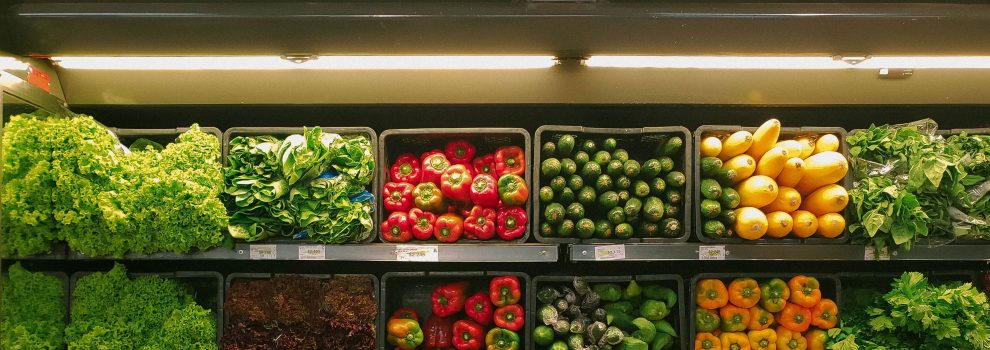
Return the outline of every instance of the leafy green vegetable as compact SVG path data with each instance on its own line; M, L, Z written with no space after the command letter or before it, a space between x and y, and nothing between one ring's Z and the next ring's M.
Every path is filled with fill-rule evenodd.
M19 255L31 255L49 252L53 243L59 239L53 212L53 192L55 184L52 172L52 154L56 130L48 128L45 121L29 115L13 116L5 128L2 140L3 192L2 197L3 219L0 251L2 256Z
M183 348L190 349L217 349L215 325L210 312L196 305L191 295L175 281L155 276L150 276L129 280L124 265L117 264L108 273L99 272L80 278L76 285L71 306L71 322L65 331L69 348L87 349L110 348L151 349Z
M0 303L0 338L0 349L59 349L64 348L63 330L65 326L65 291L63 282L56 277L27 271L18 263L10 266L7 276L0 282L3 286L2 304Z

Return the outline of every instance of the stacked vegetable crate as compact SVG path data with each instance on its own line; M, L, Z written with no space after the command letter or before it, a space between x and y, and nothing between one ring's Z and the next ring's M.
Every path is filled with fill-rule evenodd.
M494 169L485 170L476 163L487 154L494 155L501 151L515 149L523 151L521 155L525 164L521 165L523 173L521 177L527 186L517 186L518 191L526 190L528 198L522 200L531 201L533 185L531 147L529 132L523 129L513 128L442 128L440 129L395 129L385 130L379 137L378 157L380 161L378 176L382 184L391 181L395 183L408 183L392 175L392 171L402 171L399 167L407 164L396 164L399 156L412 153L424 173L429 165L425 161L429 154L434 152L445 153L445 144L466 142L476 148L473 153L472 164L464 164L473 168L468 171L476 175L480 173L491 173ZM474 216L473 210L507 213L514 207L503 200L494 205L477 203L474 199L466 201L462 200L450 201L444 198L451 210L426 210L427 203L413 205L408 218L409 223L416 239L402 240L391 239L392 242L411 243L442 243L435 237L419 236L416 232L417 225L430 226L438 226L432 222L428 224L422 222L427 215L437 222L444 220L448 223L460 220L462 226L468 226L467 218ZM532 216L529 212L529 203L521 204L521 211L511 214L514 223L525 219L523 234L515 238L508 238L508 241L522 243L529 239ZM505 237L472 238L469 233L464 231L463 238L446 240L450 243L464 242L475 243L498 243L507 241ZM390 213L384 204L389 198L381 197L378 202L378 223L389 221ZM449 159L437 161L448 165L439 171L444 171L454 165ZM417 220L411 213L418 209L425 213ZM499 183L506 174L495 174L494 180ZM495 227L498 232L504 225L500 217ZM433 191L440 192L437 184L436 189L422 188L422 192ZM500 199L505 186L497 185ZM490 224L491 215L485 214L488 219L482 221ZM425 172L420 184L427 182ZM486 164L496 166L489 161L481 160ZM472 187L478 183L469 183ZM381 242L390 242L383 238Z
M689 341L684 335L686 318L685 313L685 290L682 278L678 275L638 275L632 276L541 276L534 278L531 299L539 305L530 310L531 328L529 332L536 343L535 350L569 350L582 349L586 346L620 346L640 348L645 345L650 350L687 349ZM621 332L640 341L628 341L639 345L625 344ZM607 332L611 332L612 339L605 339ZM593 326L597 322L602 322L600 326ZM595 327L596 334L590 334ZM550 341L545 340L549 335Z
M847 189L852 189L852 176L848 169L848 152L845 142L845 129L835 127L781 127L779 121L771 119L758 128L722 125L707 125L699 127L694 134L694 181L698 186L693 195L699 207L693 208L696 238L705 243L733 243L786 244L790 243L839 244L848 242L849 236L843 209L848 202ZM829 183L805 185L804 173L811 164L828 163L830 172L827 177L817 173L812 177ZM832 200L842 207L837 210L809 208L808 204ZM744 228L759 227L753 235L736 233L741 224ZM743 198L768 193L767 200ZM816 143L828 145L826 150L816 149ZM772 160L763 160L771 157L781 160L776 166ZM833 184L831 177L840 177Z
M689 237L690 227L687 210L692 207L691 197L687 192L692 187L690 157L692 146L688 141L691 133L683 127L652 127L629 129L545 125L537 129L535 140L540 149L534 152L535 164L539 164L541 174L536 177L537 198L533 203L533 223L538 241L546 243L611 242L660 242L673 243L686 241Z

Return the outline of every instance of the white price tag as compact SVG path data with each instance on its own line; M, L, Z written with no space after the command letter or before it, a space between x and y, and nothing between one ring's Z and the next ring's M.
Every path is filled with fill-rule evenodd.
M864 260L870 261L877 260L890 260L890 255L889 251L887 247L883 247L883 248L879 250L879 254L875 247L866 246L864 252Z
M699 246L699 260L725 260L727 253L724 246Z
M311 245L307 246L298 246L298 260L325 260L326 258L325 246L319 245Z
M396 261L432 262L439 262L439 245L398 245L396 248Z
M250 260L276 260L276 245L250 245Z
M625 245L603 245L601 246L595 246L595 260L624 260L626 256L625 251Z

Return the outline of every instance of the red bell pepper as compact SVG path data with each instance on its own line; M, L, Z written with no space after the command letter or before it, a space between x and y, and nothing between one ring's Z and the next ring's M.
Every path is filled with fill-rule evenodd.
M441 153L436 153L426 156L422 164L422 178L421 182L431 182L439 186L441 185L441 178L444 173L451 165L450 161Z
M464 234L467 238L472 239L487 240L493 238L495 234L496 213L494 209L483 207L479 205L475 205L470 211L464 222Z
M514 331L520 331L524 325L524 312L523 307L517 304L507 305L495 310L494 319L495 326Z
M470 320L459 320L453 324L453 336L452 343L457 350L481 350L484 342L485 335L482 326Z
M416 207L422 210L438 214L443 213L447 210L447 200L438 186L430 182L422 182L415 187L412 193Z
M522 208L518 207L507 207L505 208L500 208L497 214L496 231L500 238L504 240L513 240L522 237L526 229L527 217L526 211Z
M497 177L494 166L495 158L494 153L490 153L475 158L472 163L475 174L487 174L493 177Z
M449 317L443 317L433 314L427 318L423 326L424 336L424 341L421 345L424 350L445 350L451 348L453 318Z
M432 213L424 211L418 208L414 208L409 211L409 218L410 220L412 233L415 238L419 240L428 240L433 237L434 231L434 226L436 219L436 215Z
M529 192L525 180L520 176L512 174L505 174L500 177L497 186L500 199L505 206L521 206L525 204L528 199Z
M450 160L452 164L462 164L470 167L473 158L476 152L475 148L469 141L462 139L458 139L447 142L444 151L445 156Z
M390 182L385 184L383 189L384 195L383 199L386 210L390 212L401 211L408 211L412 208L413 202L413 198L412 193L415 186L409 183L401 182Z
M412 238L412 233L408 216L406 212L392 212L386 220L381 225L381 230L382 239L389 242L409 242Z
M520 176L524 174L525 166L525 154L522 148L515 146L505 146L497 149L495 153L495 171L497 175L512 174L518 175Z
M495 207L498 205L499 195L496 188L497 184L495 178L487 174L478 174L473 179L470 189L470 200L475 204L487 207Z
M410 308L400 308L395 311L388 320L397 319L410 319L414 320L418 322L419 318L418 313L414 310Z
M442 317L448 317L457 314L463 310L466 300L466 291L469 286L468 282L455 282L440 285L433 290L431 298L432 310L435 315Z
M489 294L491 302L497 307L501 307L518 303L521 297L521 291L519 279L515 276L510 275L493 278L490 282L489 289Z
M471 200L472 176L470 171L466 166L459 164L450 166L446 169L441 177L441 190L445 196L455 201L464 202Z
M432 149L421 154L419 159L421 163L421 164L425 164L425 159L429 156L435 154L442 154L443 152L442 150L438 149Z
M465 314L480 325L489 326L492 320L493 314L493 308L488 295L484 292L480 292L473 295L467 299L465 307Z
M458 241L462 233L463 227L463 220L456 214L448 213L439 216L435 223L434 236L439 242L446 243L452 243Z
M393 182L403 182L415 185L421 181L422 173L419 159L413 153L406 153L399 156L391 167L390 177Z

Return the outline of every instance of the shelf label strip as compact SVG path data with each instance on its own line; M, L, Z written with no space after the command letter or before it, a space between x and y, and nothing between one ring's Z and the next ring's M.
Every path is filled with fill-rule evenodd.
M395 249L396 257L396 261L425 262L439 262L439 245L397 245Z
M600 246L595 246L595 260L597 261L620 260L624 260L626 257L625 249L625 245L602 245Z
M250 260L276 260L276 245L251 245L249 251L250 249Z
M319 245L306 245L298 247L298 260L325 260L326 258L325 246Z
M727 253L724 245L720 246L699 246L698 255L698 260L725 260Z

